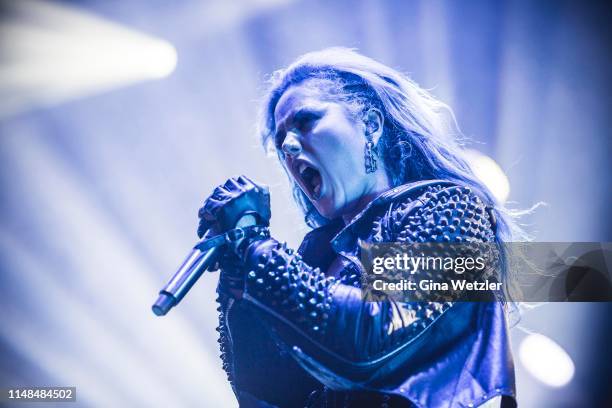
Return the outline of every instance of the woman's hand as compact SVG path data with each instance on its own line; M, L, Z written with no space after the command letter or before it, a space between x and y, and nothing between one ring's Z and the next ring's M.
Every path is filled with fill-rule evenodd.
M216 233L223 233L236 227L241 218L245 216L253 216L257 225L267 226L271 216L269 191L267 187L257 184L245 176L241 176L237 178L230 178L224 184L217 187L204 203L198 214L200 219L198 230L198 237L203 237L207 230L211 229Z
M203 206L199 211L199 220L198 235L201 239L209 230L212 235L222 234L237 227L251 225L268 226L271 214L270 209L270 198L268 188L257 184L245 176L241 176L237 178L230 178L222 185L218 186L206 200ZM250 239L239 239L230 243L229 248L225 249L218 262L218 266L221 270L219 285L219 289L235 298L240 299L244 288L244 267L240 249L247 245ZM247 220L246 225L237 225L242 224ZM245 241L245 245L240 245Z

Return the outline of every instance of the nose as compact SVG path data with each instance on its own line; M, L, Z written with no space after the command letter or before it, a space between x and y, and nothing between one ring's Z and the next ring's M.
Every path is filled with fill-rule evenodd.
M284 153L289 154L287 155L295 156L299 155L302 151L302 146L297 137L297 135L293 132L289 131L286 136L283 142L281 147Z

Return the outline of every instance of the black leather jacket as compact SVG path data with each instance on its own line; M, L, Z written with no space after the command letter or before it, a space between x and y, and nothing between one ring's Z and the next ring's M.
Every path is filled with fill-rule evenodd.
M360 287L359 240L369 242L422 242L495 241L495 220L487 207L469 188L438 180L409 184L395 188L379 196L346 227L336 221L307 234L297 253L273 239L255 241L249 245L246 257L238 266L246 274L244 298L235 300L223 290L219 289L220 343L224 367L241 406L337 407L369 406L464 407L477 406L498 395L505 395L504 401L514 405L514 373L503 306L499 302L407 303L391 301L363 302Z

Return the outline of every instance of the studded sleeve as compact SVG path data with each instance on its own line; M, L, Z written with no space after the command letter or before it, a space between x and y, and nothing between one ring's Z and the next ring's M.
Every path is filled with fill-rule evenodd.
M296 343L304 342L315 343L321 348L352 362L368 362L392 352L418 335L454 304L431 302L409 303L388 300L376 302L363 302L360 288L339 281L308 265L292 250L272 239L253 242L248 249L245 264L247 272L245 287L245 298L261 307L271 319L273 325L277 322L297 333L292 339ZM375 221L371 236L373 241L404 242L438 242L493 241L494 237L490 216L483 202L466 187L438 187L431 187L417 198L401 200L392 204L386 212Z

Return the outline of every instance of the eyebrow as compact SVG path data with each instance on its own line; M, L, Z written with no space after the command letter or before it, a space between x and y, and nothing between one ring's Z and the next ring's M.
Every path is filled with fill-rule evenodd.
M283 118L278 122L276 127L277 129L274 134L275 143L281 135L281 133L286 131L287 124L295 120L296 116L299 116L306 113L320 113L324 108L318 108L310 104L304 104L292 110Z

